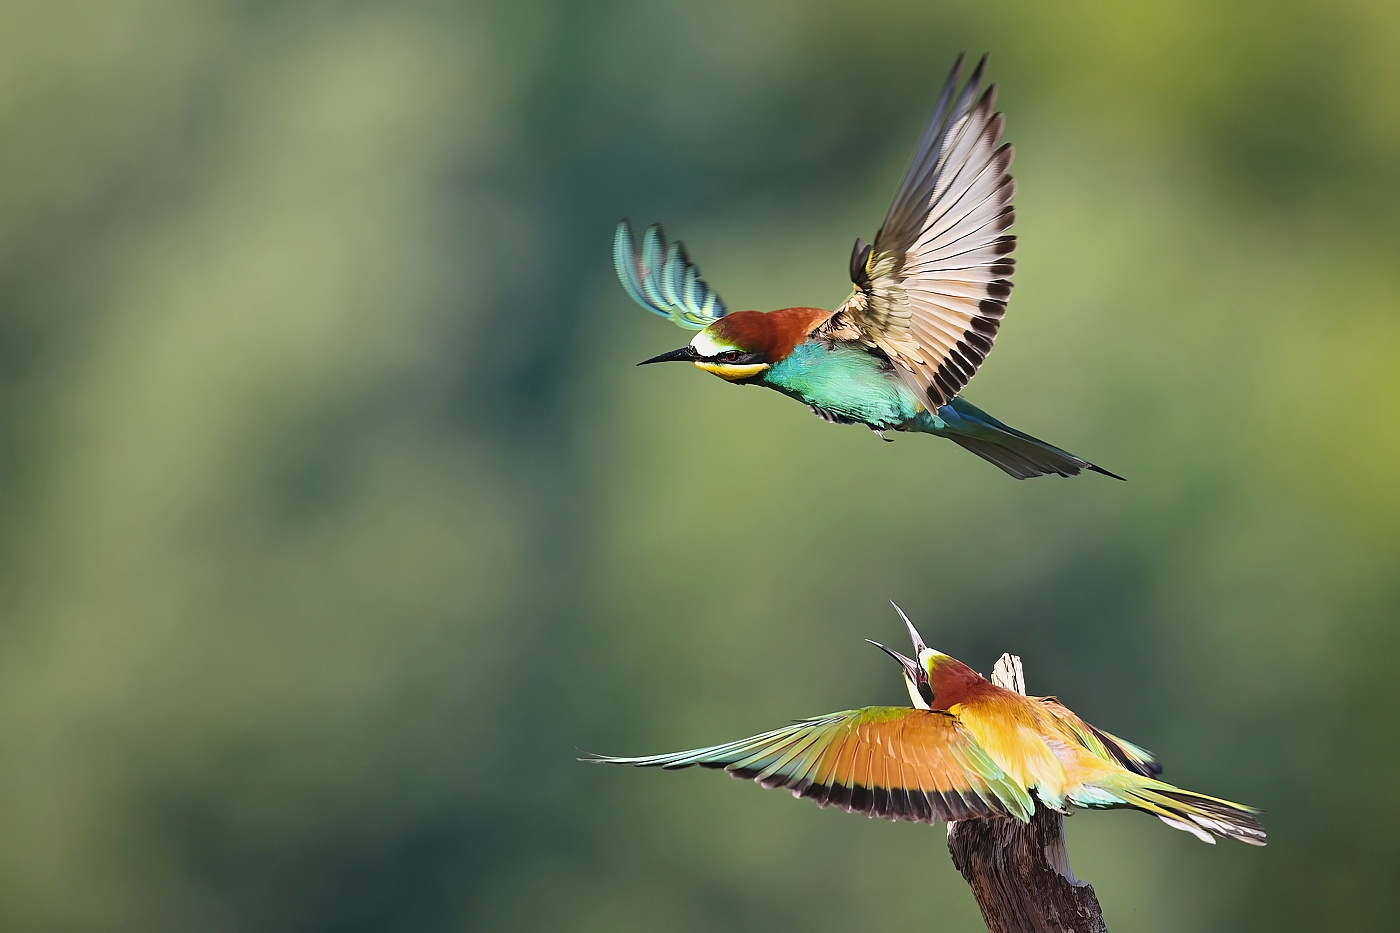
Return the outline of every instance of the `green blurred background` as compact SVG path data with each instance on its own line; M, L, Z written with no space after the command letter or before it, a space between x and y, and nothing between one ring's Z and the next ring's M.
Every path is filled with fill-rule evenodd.
M1096 885L1113 931L1388 929L1400 863L1394 680L1400 588L1400 318L1400 7L1390 2L858 4L833 0L501 4L137 0L8 2L0 37L0 928L19 931L732 930L977 929L977 911L935 828L867 821L705 773L657 774L576 765L578 748L630 755L723 741L838 708L904 700L895 667L860 639L900 640L893 596L936 645L985 671L1005 649L1024 655L1031 687L1161 754L1173 781L1268 808L1269 848L1208 847L1136 813L1080 814L1067 825L1076 871ZM1005 419L1130 477L1015 482L949 443L827 426L777 394L734 388L687 368L633 368L688 336L633 306L612 278L609 244L618 217L667 221L732 308L839 303L851 240L874 231L953 55L988 49L1018 157L1018 284L1001 341L968 396Z

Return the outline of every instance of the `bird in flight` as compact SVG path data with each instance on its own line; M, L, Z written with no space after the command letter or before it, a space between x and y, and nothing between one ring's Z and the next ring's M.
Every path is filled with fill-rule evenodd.
M948 438L1019 479L1051 474L1072 476L1088 470L1123 479L1093 463L1008 426L969 403L959 394L992 349L1011 292L1015 238L1004 233L1014 222L1011 145L1002 141L1003 115L994 111L995 85L979 95L986 55L959 91L963 57L959 55L873 245L857 240L849 263L854 292L835 312L813 308L730 312L702 278L680 242L668 243L659 225L648 227L638 249L629 220L618 224L614 245L615 270L630 296L647 309L697 333L688 345L643 362L687 361L732 383L766 386L798 400L827 422L865 425L884 438L886 431L925 433Z
M926 646L909 619L896 607L914 643L914 659L872 641L900 664L912 707L871 707L835 713L722 745L648 757L589 757L586 761L670 769L691 767L720 768L740 779L752 779L764 787L787 789L796 797L874 817L930 823L978 818L1008 818L1027 823L1038 805L1054 810L1127 808L1143 811L1210 844L1216 836L1262 847L1267 839L1256 809L1173 786L1158 779L1161 768L1148 751L1088 724L1053 697L1030 697L994 684L961 662Z

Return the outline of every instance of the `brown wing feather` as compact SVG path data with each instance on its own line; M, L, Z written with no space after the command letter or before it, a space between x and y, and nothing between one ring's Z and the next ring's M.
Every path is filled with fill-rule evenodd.
M948 403L967 384L990 352L1010 295L1015 238L1003 234L1014 222L1014 183L1008 171L1013 155L1010 145L1001 143L1003 116L993 111L995 86L976 99L986 60L985 55L955 99L962 59L955 66L873 246L858 243L852 257L852 277L857 290L818 333L826 339L858 342L882 351L893 360L902 377L932 408Z

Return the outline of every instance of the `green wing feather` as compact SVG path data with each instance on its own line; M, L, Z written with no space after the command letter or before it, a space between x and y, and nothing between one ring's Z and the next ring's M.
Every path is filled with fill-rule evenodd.
M1039 699L1054 716L1067 726L1083 746L1097 757L1116 763L1134 773L1148 777L1156 777L1162 773L1163 768L1150 751L1100 729L1086 722L1052 696Z
M1267 835L1258 818L1261 811L1238 803L1182 789L1156 779L1163 768L1147 750L1088 724L1053 697L1038 699L1091 755L1111 766L1086 781L1067 789L1066 797L1075 805L1088 808L1130 807L1153 814L1169 826L1190 833L1205 842L1212 843L1215 837L1228 838L1256 846L1265 846Z
M626 218L618 224L614 242L614 263L618 277L628 294L641 306L688 329L700 330L727 314L725 305L700 276L698 267L689 260L683 245L678 241L667 245L661 226L655 223L644 232L641 251L637 249L630 222Z
M889 819L931 823L978 817L1000 816L1028 820L1034 805L1027 791L1012 781L950 714L905 707L871 707L798 722L791 726L721 745L661 755L628 758L598 756L585 760L674 770L693 766L724 769L736 778L751 779L765 787L788 789L795 797L813 799L816 803Z

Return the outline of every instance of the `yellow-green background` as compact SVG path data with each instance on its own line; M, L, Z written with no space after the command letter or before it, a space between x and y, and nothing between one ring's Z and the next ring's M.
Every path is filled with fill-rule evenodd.
M902 639L887 598L899 600L935 645L986 671L1003 649L1024 655L1032 687L1160 753L1171 780L1268 808L1269 848L1208 847L1136 813L1081 813L1067 826L1072 857L1120 931L1387 929L1400 862L1395 698L1400 598L1400 6L1384 1L1292 3L557 2L9 1L0 10L0 928L19 931L975 930L978 916L935 828L867 821L705 773L630 772L576 765L578 749L643 754L736 738L801 716L904 698L893 666L861 638ZM999 345L968 395L998 416L1130 477L1015 482L948 443L824 425L790 401L679 367L632 367L689 336L633 306L612 278L609 244L618 217L667 221L732 308L840 302L850 241L871 235L957 49L991 50L1020 182L1017 287Z

